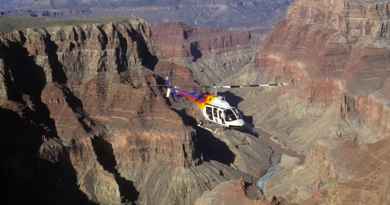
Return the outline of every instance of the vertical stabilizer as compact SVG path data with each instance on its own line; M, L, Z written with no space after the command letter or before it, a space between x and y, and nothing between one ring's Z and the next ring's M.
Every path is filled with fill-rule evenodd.
M169 98L171 94L171 88L169 87L168 86L166 94L166 98Z

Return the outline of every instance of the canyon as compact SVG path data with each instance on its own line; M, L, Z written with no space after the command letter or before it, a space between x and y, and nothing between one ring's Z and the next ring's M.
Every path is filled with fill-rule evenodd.
M304 155L306 161L301 165L291 157L282 157L279 169L266 186L266 194L268 198L274 195L283 196L291 203L306 204L388 204L388 162L385 158L389 152L389 102L387 86L389 79L389 33L387 28L389 23L389 1L321 1L297 0L289 9L286 19L280 22L268 37L262 49L257 55L256 62L260 79L268 81L280 81L289 82L290 86L278 90L258 92L252 91L244 94L246 100L241 106L242 110L255 119L254 125L267 131L275 141ZM252 100L261 100L261 104L252 105Z
M72 19L77 18L86 19L94 19L104 17L130 17L137 16L142 17L153 23L174 22L182 22L194 26L202 26L224 28L259 30L269 30L273 23L283 16L291 0L276 0L272 1L264 0L247 0L243 1L231 0L183 0L179 1L175 0L106 0L85 0L81 1L69 0L6 0L0 2L0 16L28 16L36 18L43 17L45 22L51 18L60 19Z
M389 174L390 120L388 88L390 84L389 19L389 2L381 0L362 1L352 0L296 0L288 9L286 16L266 35L262 32L244 29L234 31L218 28L196 27L183 23L167 23L151 24L139 18L111 23L90 23L42 28L29 28L0 34L0 117L4 123L1 157L1 177L7 186L7 204L34 202L42 204L192 204L310 205L389 204ZM264 82L285 82L289 85L279 88L219 90L229 101L240 109L251 129L244 131L218 129L215 133L196 126L199 117L194 108L184 102L176 102L166 99L158 86L165 75L173 75L173 83L186 89L209 84L244 84Z
M186 111L173 109L155 86L159 81L157 74L175 68L176 81L194 81L190 70L177 64L157 58L153 44L154 32L151 26L142 19L133 19L125 22L100 24L85 24L72 26L40 28L31 28L1 34L0 40L1 98L1 117L5 123L1 177L7 182L8 191L6 201L13 204L27 201L45 204L192 204L205 191L210 190L222 182L241 179L248 183L255 184L257 178L264 174L270 165L269 159L273 156L272 149L258 138L252 138L247 134L234 131L224 131L219 135L214 135L207 130L199 129ZM230 38L237 38L230 47L247 42L240 34ZM253 192L255 197L262 201L260 192ZM229 48L221 47L222 43L214 46L222 51ZM216 32L217 38L226 38L218 31L209 31Z

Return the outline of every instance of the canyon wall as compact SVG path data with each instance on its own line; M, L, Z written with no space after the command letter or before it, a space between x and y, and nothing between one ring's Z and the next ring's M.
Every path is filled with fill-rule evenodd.
M196 59L211 53L219 53L226 52L233 50L237 47L248 47L251 40L251 32L247 31L231 31L201 27L191 27L182 23L161 23L163 24L158 24L152 27L152 39L153 39L161 57L170 59L190 57L195 61Z
M185 68L159 60L152 45L152 29L143 19L133 19L125 22L30 29L0 34L0 103L1 118L5 124L3 143L6 148L2 150L1 175L9 188L7 201L14 204L28 200L39 203L64 204L74 203L79 204L193 204L204 191L211 190L220 183L229 180L243 178L248 182L252 182L269 168L269 161L272 151L259 140L251 140L250 144L241 146L234 136L249 137L242 134L233 133L217 136L196 126L196 122L183 111L173 109L156 85L160 80L156 73L176 67L178 77L186 77L183 81L195 83L192 74ZM249 166L254 160L259 162L255 169Z
M257 32L245 31L231 31L219 29L214 29L202 27L193 27L180 23L167 23L156 25L152 27L152 38L158 55L162 61L167 61L185 66L191 71L196 81L202 84L208 84L220 82L236 73L243 68L254 63L254 56L256 52L256 47L261 41L263 34Z
M282 156L278 172L267 184L265 192L268 197L276 195L285 197L291 202L302 204L388 204L388 179L388 162L385 158L389 150L390 123L388 85L390 80L389 53L389 3L385 1L360 1L338 0L331 1L313 0L298 0L289 8L287 17L276 26L259 51L255 61L259 72L258 77L265 81L279 81L288 82L289 86L275 90L252 91L245 94L245 101L239 106L249 115L253 115L255 125L269 132L275 142L305 155L305 162L298 165L292 157Z
M273 23L285 14L285 10L292 0L276 0L272 1L256 0L186 0L182 1L170 0L161 0L157 1L151 0L85 0L81 1L69 0L46 0L42 1L28 0L0 0L0 16L21 16L60 18L71 18L80 17L84 18L119 17L128 17L137 16L145 18L154 23L173 22L185 22L190 25L195 26L203 26L225 28L236 28L249 29L268 30Z
M317 100L328 104L340 99L344 103L342 107L344 116L359 115L361 121L384 134L389 132L388 110L387 105L389 100L388 95L385 91L389 82L390 71L388 66L389 62L389 32L387 28L389 24L389 17L388 4L383 1L362 2L352 1L297 1L289 10L287 19L277 26L268 40L263 52L257 56L257 61L265 78L275 79L279 78L290 81L295 86L300 87L303 91L301 97L313 101Z
M121 93L138 92L140 99L154 96L145 86L147 80L142 73L142 61L154 59L149 52L147 41L150 32L147 25L141 19L122 24L90 25L61 27L54 27L46 29L30 29L1 34L0 54L2 61L3 90L2 109L24 123L14 124L10 122L5 140L11 149L2 164L17 170L9 179L9 187L18 187L18 183L25 184L31 183L36 186L30 188L39 194L36 200L42 200L46 203L69 203L80 198L91 203L112 204L119 204L125 201L135 201L137 195L133 183L123 177L116 169L117 162L111 146L105 138L110 135L110 126L103 124L104 115L111 116L122 105L112 105L114 99ZM10 202L24 199L11 196L29 193L30 189L10 191ZM75 196L61 194L68 192L69 187L63 187L61 180L74 189ZM12 127L24 125L28 128L20 128L22 133L15 132ZM50 178L35 174L48 171ZM128 100L122 106L139 105ZM29 154L25 150L31 150L34 160L29 160ZM24 163L12 165L12 160L19 160ZM178 136L184 143L186 135ZM3 120L7 122L7 116L2 115ZM20 153L11 150L20 148ZM34 145L28 142L34 140ZM176 158L169 159L176 162ZM117 90L111 89L119 86ZM107 116L108 120L114 119ZM179 152L176 156L180 158Z

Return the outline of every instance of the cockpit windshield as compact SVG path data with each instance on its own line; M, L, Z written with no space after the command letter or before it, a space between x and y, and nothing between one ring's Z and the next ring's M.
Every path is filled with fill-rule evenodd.
M234 113L232 109L229 109L224 111L225 113L225 118L227 122L228 120L228 122L237 120L237 117Z
M236 116L240 116L240 114L238 110L234 108L231 110L233 110L236 115Z

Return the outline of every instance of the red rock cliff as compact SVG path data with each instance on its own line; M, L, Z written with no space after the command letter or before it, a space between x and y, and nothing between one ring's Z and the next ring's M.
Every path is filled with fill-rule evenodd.
M90 24L71 26L30 29L0 34L0 105L1 119L7 122L5 143L9 150L5 150L1 163L4 167L6 175L2 176L10 187L9 198L15 200L22 193L30 193L38 195L37 203L48 204L85 204L89 203L110 204L132 203L149 204L192 204L205 190L210 190L223 181L244 177L250 181L269 167L268 159L272 151L256 139L248 148L235 148L233 153L226 143L204 130L191 127L190 118L183 112L173 110L155 85L157 80L155 73L162 72L171 64L158 63L151 45L151 30L149 25L141 19L134 19L124 23ZM176 73L186 81L193 81L191 74L186 68L178 66ZM255 170L246 166L259 158L263 158ZM252 146L260 149L262 154L254 153L248 157L245 149L256 150ZM32 184L21 190L17 189L24 184ZM236 155L247 156L236 159ZM64 197L65 192L70 194Z
M278 25L267 40L263 50L257 55L257 63L265 79L284 79L304 92L299 92L298 96L308 101L315 101L327 104L338 101L341 107L341 114L345 116L359 116L360 121L380 131L384 136L390 132L389 110L388 103L390 98L386 91L390 81L389 54L389 43L390 33L388 29L389 25L389 4L383 1L372 1L368 2L341 0L326 1L299 0L295 2L293 6L289 9L287 18Z
M178 167L185 168L191 165L195 159L190 129L185 127L180 117L170 109L157 90L152 89L148 84L155 84L155 80L146 67L152 66L155 58L150 52L150 28L143 20L132 20L126 23L116 24L68 26L62 28L56 27L44 29L30 29L3 34L0 38L0 48L2 80L2 111L20 113L20 118L31 123L32 128L40 131L29 138L36 139L41 158L53 160L57 163L67 163L66 167L73 170L73 184L85 199L103 204L119 204L123 202L136 200L139 194L136 190L135 180L130 180L126 172L133 172L154 162L164 166L174 168ZM28 136L21 136L11 130L9 134L18 136L13 143L17 146ZM65 176L58 174L58 178L68 179L64 170ZM64 169L63 167L53 165L55 169ZM45 191L41 187L37 187L37 191ZM67 200L74 200L71 196ZM46 179L41 179L43 184ZM61 154L64 148L65 154ZM10 159L14 159L11 153ZM10 137L9 141L15 140Z
M237 49L238 48L244 48L250 46L250 42L252 37L250 32L232 31L226 31L217 29L205 28L193 28L181 23L164 23L162 24L158 24L152 27L152 39L153 39L157 50L161 57L169 59L182 58L190 57L195 59L200 57L203 55L207 56L208 54L225 52Z
M306 156L303 164L298 164L294 158L283 156L279 165L280 170L273 176L266 186L265 192L268 197L275 195L283 196L290 202L301 204L325 204L329 205L350 204L388 204L388 183L382 180L388 177L389 164L386 158L389 148L390 127L388 88L390 78L389 55L389 6L387 1L360 1L338 0L331 1L313 0L297 0L290 8L286 19L277 25L266 41L263 49L258 52L256 63L263 80L289 82L289 87L260 93L256 99L262 102L254 104L245 103L244 108L253 112L257 125L267 130L273 135L273 139L284 146L296 150Z

